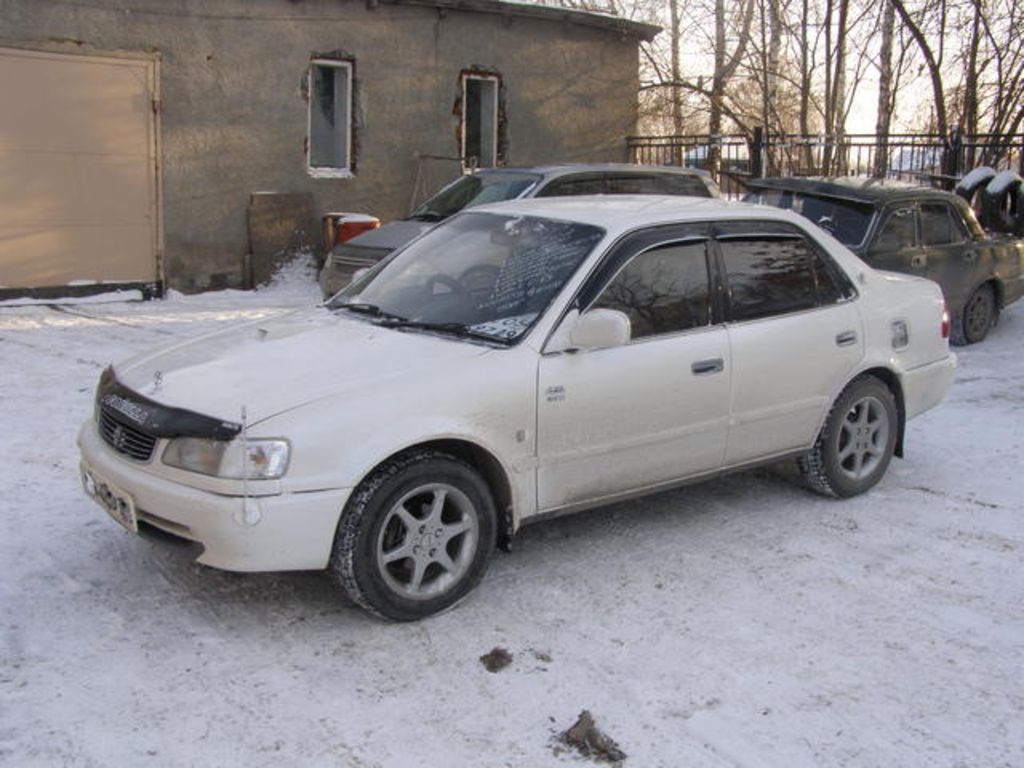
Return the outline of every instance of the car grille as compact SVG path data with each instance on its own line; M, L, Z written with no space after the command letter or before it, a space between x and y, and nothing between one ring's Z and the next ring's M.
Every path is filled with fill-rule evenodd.
M371 267L377 263L377 259L370 257L347 255L349 254L334 254L331 259L333 266L347 268L352 271L363 268Z
M121 420L105 406L100 408L99 425L99 432L104 441L120 454L138 461L148 461L152 454L158 439L143 432L136 427L128 424Z
M334 249L330 257L332 265L353 272L360 269L374 266L378 262L390 253L390 249L384 248L372 248L342 244Z

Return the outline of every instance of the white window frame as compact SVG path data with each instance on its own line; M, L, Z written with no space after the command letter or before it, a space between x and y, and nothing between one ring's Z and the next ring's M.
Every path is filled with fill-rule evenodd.
M307 74L307 90L308 96L306 161L308 174L315 178L351 178L355 175L352 170L352 127L354 112L354 71L353 62L335 59L312 59ZM347 70L348 94L348 118L345 123L345 166L312 166L313 134L312 130L314 99L314 89L313 74L316 67L343 69Z
M460 155L463 172L468 173L478 168L497 166L498 160L499 126L498 122L500 86L501 81L499 76L470 73L464 73L462 77L462 113L460 123ZM468 101L468 84L470 80L488 81L494 84L494 95L492 120L494 126L492 151L494 166L471 166L467 164L467 123Z

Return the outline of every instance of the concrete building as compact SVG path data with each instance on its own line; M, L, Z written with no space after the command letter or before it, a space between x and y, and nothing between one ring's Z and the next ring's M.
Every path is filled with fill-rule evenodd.
M108 282L171 287L187 291L246 284L249 256L318 240L320 215L328 211L362 211L388 219L406 214L414 200L472 165L626 160L625 136L635 129L639 40L650 40L659 28L605 16L490 0L0 0L0 294Z

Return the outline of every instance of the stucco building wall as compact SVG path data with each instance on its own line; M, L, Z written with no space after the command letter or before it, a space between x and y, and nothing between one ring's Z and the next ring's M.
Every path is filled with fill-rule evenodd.
M312 193L316 211L365 211L387 220L407 213L414 188L430 188L458 173L458 162L417 161L417 155L458 156L460 72L471 69L499 73L502 82L505 165L526 165L563 161L625 161L625 136L635 128L638 40L636 31L588 26L567 18L534 18L508 9L500 13L416 3L333 0L92 0L88 3L0 0L0 45L67 53L141 55L158 59L161 203L164 277L169 286L186 290L241 283L249 243L246 212L252 192ZM354 62L355 103L355 171L351 178L314 178L307 172L307 73L312 59L322 55L347 56Z

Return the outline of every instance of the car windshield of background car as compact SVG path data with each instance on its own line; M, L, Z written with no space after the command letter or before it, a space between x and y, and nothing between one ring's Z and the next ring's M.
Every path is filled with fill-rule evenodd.
M334 309L348 308L383 324L483 337L513 344L528 331L605 234L603 229L590 225L529 216L511 216L486 213L463 213L438 226L338 294L328 305Z
M501 172L499 173L481 173L461 178L446 187L418 207L411 213L409 218L432 220L444 219L465 208L492 202L498 202L517 198L541 179L540 175Z

